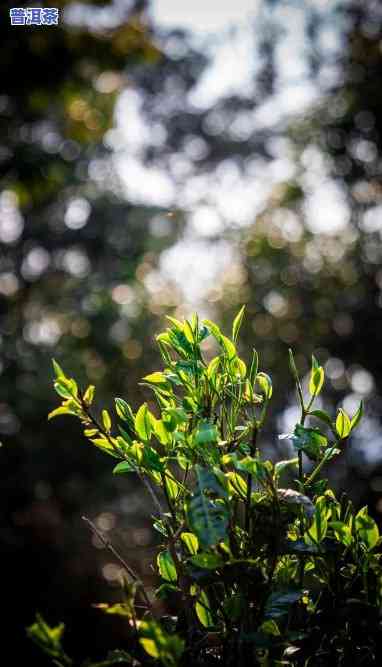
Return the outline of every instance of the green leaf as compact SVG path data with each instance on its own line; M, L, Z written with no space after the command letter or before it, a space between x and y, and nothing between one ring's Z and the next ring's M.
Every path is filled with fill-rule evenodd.
M86 429L84 430L84 434L87 438L91 438L97 435L99 432L97 428L92 428L90 429Z
M87 406L91 405L93 401L95 392L95 386L93 385L89 385L86 390L83 396L83 399Z
M68 658L65 654L61 643L65 627L62 623L54 627L49 626L40 614L36 614L36 619L34 623L27 628L27 636L31 639L46 653L54 659L63 661L61 663L68 666L72 664L72 660Z
M139 628L140 643L148 655L161 661L165 667L177 667L184 651L185 643L178 635L165 633L160 624L153 620L148 621L140 621Z
M60 415L67 414L75 415L76 413L71 410L66 406L61 406L51 411L48 415L48 420Z
M178 331L183 331L183 327L184 327L183 323L179 320L171 316L166 316L166 319L172 324L174 328L180 330Z
M239 330L240 330L244 315L245 310L245 306L244 304L236 316L233 322L232 333L232 338L234 342L236 342L238 337Z
M108 454L114 457L119 458L120 458L120 456L117 452L112 443L109 439L102 437L98 438L90 439L90 442L103 451Z
M350 527L346 524L340 521L331 521L328 527L332 529L337 540L341 543L346 546L350 546L353 540Z
M176 568L172 557L169 551L163 551L158 554L157 559L157 563L159 572L161 577L166 581L172 583L176 583L178 578Z
M191 560L192 564L200 568L205 569L209 569L214 570L217 568L224 566L224 560L219 555L210 553L202 553L193 556L190 560Z
M239 459L237 453L224 455L222 458L222 462L224 465L231 464L238 470L251 474L257 481L263 481L267 479L271 468L270 462L265 462L256 457L246 456L240 459Z
M119 418L129 424L130 427L134 427L134 416L132 411L130 407L124 399L116 397L115 400L115 405L117 414Z
M253 352L251 364L248 377L252 387L255 385L256 378L258 370L258 366L259 362L257 350L253 349Z
M192 532L196 534L201 545L205 548L214 546L225 539L228 525L229 513L225 505L218 500L226 496L226 492L221 486L214 475L209 470L197 465L195 466L196 484L193 494L186 507L187 519ZM216 496L214 499L207 495L207 492Z
M208 421L204 421L199 424L195 434L195 445L203 445L209 443L216 443L218 440L218 434L216 425Z
M324 380L324 370L322 366L320 366L314 356L312 356L312 366L310 379L309 386L309 391L312 396L318 396L322 388Z
M224 610L227 617L231 620L236 621L240 620L245 612L245 608L246 602L244 595L236 594L226 598L223 605Z
M309 416L313 416L325 423L325 424L331 428L333 428L333 424L331 419L329 415L325 412L321 410L315 410L310 412L309 411Z
M150 440L152 429L150 414L146 403L144 403L139 409L135 417L135 427L137 434L139 438L146 442Z
M274 469L274 473L275 479L278 479L283 472L287 469L291 467L294 467L298 465L298 457L287 460L283 460L276 463Z
M62 369L55 359L52 359L52 363L56 379L65 378L65 375Z
M169 496L170 500L175 501L177 500L179 495L181 491L181 487L180 485L174 477L169 473L167 473L166 476L165 481L167 492Z
M325 504L325 500L322 496L324 502L316 502L316 506L313 520L312 524L307 532L307 538L308 544L311 539L315 544L320 544L325 538L327 533L328 525L326 508Z
M358 512L355 518L355 528L356 532L363 543L367 546L368 550L372 550L376 546L379 544L379 530L377 525L373 518L368 515L368 508L365 506Z
M220 356L217 356L212 359L209 364L207 370L207 375L210 380L215 380L216 378L217 372L221 361Z
M293 351L289 348L288 352L289 354L289 363L292 374L297 384L300 385L300 382L298 373L294 358Z
M281 636L281 633L279 628L277 624L274 620L270 619L262 623L262 624L259 629L261 633L263 633L267 635L275 636Z
M234 344L230 339L223 335L221 335L220 343L225 352L227 356L229 361L232 361L237 355L236 348Z
M214 623L209 600L207 594L202 590L199 596L195 605L195 610L198 618L201 624L206 628L213 627Z
M113 474L124 474L132 472L136 472L136 467L133 465L128 461L123 461L118 464L117 464L113 470Z
M143 378L143 382L157 387L166 389L169 388L169 384L167 378L165 374L161 372L155 372L148 375Z
M197 537L193 533L187 532L182 532L180 536L182 541L185 545L188 551L191 555L196 555L198 551L199 546L199 542Z
M77 398L78 394L78 388L76 383L73 379L69 379L61 377L55 381L54 386L55 390L62 398L66 399L73 398Z
M213 322L209 320L205 320L201 323L206 326L217 341L220 342L222 335L222 334L218 326Z
M153 431L156 437L162 445L167 445L171 443L171 437L168 432L162 420L157 419L154 417L152 417L151 420Z
M287 589L289 590L274 591L268 598L266 602L264 615L266 619L273 619L282 617L288 614L290 607L302 597L303 591L299 590Z
M363 406L363 402L361 401L358 409L351 420L351 428L350 430L352 431L357 427L359 423L362 418L364 410Z
M187 319L184 323L183 331L189 343L194 344L194 334L193 329L189 321Z
M160 456L156 450L149 446L145 446L143 450L142 464L148 472L155 472L164 473L165 469L164 463L162 461Z
M258 384L262 393L263 393L266 399L268 400L271 398L273 390L272 389L272 382L270 376L265 373L261 372L257 373L256 380L256 384Z
M111 604L107 603L101 603L93 604L92 606L106 614L113 615L130 618L132 617L131 608L130 610L129 606L122 602L118 603Z
M320 458L323 453L323 448L327 447L327 439L319 430L311 428L306 428L297 423L292 438L293 447L297 451L303 451L311 460L316 461Z
M103 410L102 411L102 422L104 430L108 433L110 433L111 427L111 419L109 414L107 410L105 409Z
M345 413L343 409L340 408L336 420L336 425L335 423L337 433L341 439L347 438L350 433L351 429L351 422L349 416Z
M232 471L225 474L227 479L228 479L230 492L240 496L242 499L246 498L247 490L247 484L245 480L236 472Z

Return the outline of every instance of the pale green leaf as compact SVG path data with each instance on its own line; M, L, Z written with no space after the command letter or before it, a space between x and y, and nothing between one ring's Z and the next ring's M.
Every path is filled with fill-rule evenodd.
M149 410L145 402L139 409L135 417L135 428L138 435L143 441L147 441L151 438L152 427Z
M176 568L172 557L169 551L166 550L159 553L157 557L157 563L159 572L162 579L171 583L176 583L178 578Z
M233 322L232 333L232 338L234 342L236 342L238 337L239 330L240 330L244 315L245 310L245 306L244 304L236 316Z
M199 546L199 542L197 537L193 533L187 532L182 532L180 536L182 541L185 545L188 551L191 555L196 555L198 551Z
M338 436L342 439L346 438L350 434L351 428L351 422L349 417L344 410L340 408L337 416L335 425Z

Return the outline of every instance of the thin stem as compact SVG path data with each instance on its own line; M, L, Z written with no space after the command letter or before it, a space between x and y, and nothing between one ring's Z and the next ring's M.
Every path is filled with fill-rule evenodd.
M245 530L248 534L249 537L250 525L250 507L251 503L252 485L252 474L248 473L247 480L247 493L246 497L245 516Z
M138 475L140 480L147 490L151 497L161 517L165 513L162 506L159 500L151 486L149 482L138 468L136 468L136 471Z
M113 439L110 434L105 430L91 412L83 399L82 395L80 393L80 399L82 407L84 411L88 418L91 422L97 429L110 443L117 452L117 453L121 455L121 453L115 446ZM151 486L149 482L140 471L136 468L136 472L138 475L140 480L146 488L150 495L160 515L162 515L164 512L160 502Z
M169 495L166 483L166 477L164 473L161 473L161 477L163 486L164 493L168 507L170 511L173 520L174 526L175 528L176 526L176 514Z
M153 611L152 605L142 582L138 576L132 568L128 564L111 543L90 519L86 516L82 516L82 518L89 526L94 533L99 539L105 547L105 548L109 550L129 575L138 585L147 606L152 613Z
M245 531L249 534L250 528L251 506L251 499L253 478L251 473L248 473L247 482L247 490L245 508ZM256 445L258 430L256 423L253 428L251 446L251 455L254 455L256 449Z

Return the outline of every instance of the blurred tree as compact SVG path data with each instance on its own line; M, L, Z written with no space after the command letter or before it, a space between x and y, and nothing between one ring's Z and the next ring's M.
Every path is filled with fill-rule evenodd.
M52 405L49 368L52 351L75 376L96 380L104 395L125 394L154 363L152 340L160 315L178 307L182 299L181 286L167 283L157 270L160 253L184 233L184 211L168 217L165 206L149 205L151 181L146 185L147 201L129 193L133 183L119 182L114 159L128 157L167 174L174 187L183 190L183 207L191 210L200 197L200 183L212 174L234 169L255 179L274 157L272 139L286 138L295 156L295 176L275 187L255 225L244 234L229 229L225 236L241 257L212 289L210 305L228 319L240 303L248 302L247 343L259 346L264 365L277 376L286 393L274 397L276 415L289 405L291 381L285 363L285 349L289 344L298 351L302 370L312 350L326 363L335 401L347 396L349 406L376 385L380 393L382 368L375 359L379 341L381 286L379 247L380 147L378 74L381 68L379 3L336 3L330 16L337 21L341 46L331 60L320 40L322 15L306 2L305 13L312 78L323 87L320 104L295 122L253 124L256 114L275 94L278 82L276 49L284 27L276 12L286 4L268 0L254 27L253 75L245 91L229 91L217 101L205 101L200 91L209 58L184 31L160 32L151 25L145 2L57 4L67 14L58 28L11 28L5 19L0 24L2 42L0 114L0 241L0 302L3 368L0 401L0 428L7 446L1 451L4 473L2 489L10 511L1 523L10 591L15 591L16 571L31 599L18 620L19 630L36 605L58 618L55 599L59 594L69 617L77 607L78 619L94 595L94 561L84 545L90 541L77 520L79 508L107 506L103 524L112 526L120 508L128 513L135 548L150 542L150 537L133 532L141 510L132 486L126 499L121 491L118 502L102 457L87 452L74 425L63 432L45 422ZM352 225L337 234L313 234L309 229L310 210L307 204L314 182L323 176L316 165L324 162L326 183L334 183L346 201ZM122 120L125 106L132 103L142 124L130 130L130 145L112 124L117 99ZM381 400L378 394L368 405L367 437L375 437ZM148 172L135 171L133 180L144 179ZM71 592L67 588L68 576L76 579ZM111 582L114 576L109 567L104 577ZM327 74L332 67L337 73L335 81ZM134 395L131 402L138 403L143 396Z
M367 415L363 426L343 460L333 468L339 485L349 490L357 502L370 500L369 493L376 512L382 512L381 458L382 361L378 353L382 328L381 161L381 125L382 95L378 85L382 69L382 14L380 2L333 2L334 12L330 26L336 25L338 45L334 55L327 52L322 37L322 21L315 11L307 14L311 69L311 76L321 85L320 98L309 112L292 119L283 133L295 160L295 174L293 178L277 184L252 228L244 234L241 249L242 265L226 276L222 289L223 299L216 305L226 312L227 323L240 302L248 302L247 340L258 347L265 364L280 384L283 378L286 393L274 397L276 413L282 413L292 400L289 372L285 364L285 350L289 345L296 350L302 373L307 371L311 352L317 354L325 365L331 388L325 398L336 405L343 401L350 412L355 411L360 399L366 399ZM319 211L322 230L312 232L312 220ZM275 432L269 437L274 447ZM284 426L289 420L287 411L284 420Z
M8 10L14 3L3 3L0 30L2 47L0 113L0 281L1 351L0 428L5 446L2 452L2 496L8 511L0 519L8 628L5 634L14 647L14 660L23 661L32 650L29 644L23 649L24 628L37 607L49 609L53 617L62 613L79 616L95 597L95 560L89 537L79 524L78 510L96 506L95 499L103 486L103 494L111 503L112 493L103 480L104 461L90 456L86 448L71 446L79 437L78 429L68 427L61 433L47 423L46 416L52 406L50 358L54 351L66 366L80 369L90 380L102 378L105 392L113 385L122 394L131 381L137 381L137 361L152 345L152 315L142 307L143 277L158 250L175 231L175 225L163 236L148 235L148 221L161 212L158 208L134 207L122 198L110 160L105 134L112 127L115 102L130 68L144 62L152 71L162 55L153 38L143 2L135 0L122 6L94 2L77 7L78 18L64 23L64 13L58 27L10 27ZM140 517L132 487L128 501ZM70 3L58 2L59 10L71 10ZM91 610L80 619L84 629ZM92 633L92 644L97 651L97 634Z

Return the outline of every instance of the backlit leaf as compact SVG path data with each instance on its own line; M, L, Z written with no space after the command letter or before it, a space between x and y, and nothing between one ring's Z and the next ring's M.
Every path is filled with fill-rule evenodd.
M166 581L173 583L177 583L177 573L175 565L171 555L168 551L163 551L158 554L157 559L157 563L159 572L161 577Z
M182 541L185 545L188 551L191 555L196 555L198 551L199 546L199 542L197 537L193 533L187 532L182 532L180 537Z
M148 441L151 437L152 427L149 410L145 402L139 409L135 417L135 428L138 436L144 441Z
M336 420L336 429L337 433L341 439L346 438L349 434L351 430L351 422L349 416L345 413L343 409L340 408Z
M233 341L236 342L237 340L239 331L243 320L245 309L245 305L243 305L233 321L232 334Z

